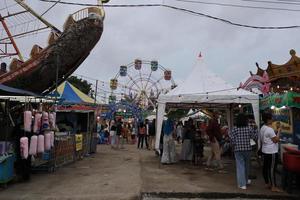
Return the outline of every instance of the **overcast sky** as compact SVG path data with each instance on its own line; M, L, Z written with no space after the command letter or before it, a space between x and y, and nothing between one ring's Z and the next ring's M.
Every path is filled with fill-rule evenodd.
M233 85L237 86L239 82L249 76L249 70L256 71L255 62L257 62L265 69L269 60L277 64L284 64L290 57L289 52L292 48L300 52L300 29L286 30L261 30L237 27L203 17L196 16L166 8L156 7L146 8L105 8L106 14L104 25L104 31L100 41L87 59L75 73L107 81L117 73L120 66L131 62L136 58L148 60L157 59L161 65L172 70L175 81L184 80L192 69L200 52L211 70ZM110 0L112 4L145 3L162 3L179 6L233 21L250 25L265 26L276 26L299 25L300 11L295 12L267 10L239 8L187 3L180 3L173 0L158 1L152 0L145 1L141 0ZM83 7L64 5L57 5L44 17L61 29L68 14L74 12ZM201 2L208 2L229 3L242 5L263 6L300 9L300 5L292 5L257 3L239 0L205 0ZM22 50L30 48L34 42L46 47L47 35L43 34L18 41ZM43 3L37 0L26 0L27 3L40 13L53 4ZM79 2L96 3L96 0L77 0ZM76 0L65 0L71 2L76 2ZM5 0L1 0L2 6Z

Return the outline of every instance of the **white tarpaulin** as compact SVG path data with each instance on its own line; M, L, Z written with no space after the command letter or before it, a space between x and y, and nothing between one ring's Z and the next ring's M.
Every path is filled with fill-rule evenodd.
M155 148L159 150L159 145L162 126L164 116L167 103L184 104L189 104L187 103L195 104L216 105L222 105L226 110L228 119L230 124L232 124L232 115L231 104L251 104L253 110L256 123L259 125L259 96L251 92L241 89L237 90L237 87L234 87L226 82L221 78L212 72L206 67L203 59L198 58L197 62L193 70L185 81L180 85L176 88L165 95L160 95L158 99L157 117L156 132L156 139Z

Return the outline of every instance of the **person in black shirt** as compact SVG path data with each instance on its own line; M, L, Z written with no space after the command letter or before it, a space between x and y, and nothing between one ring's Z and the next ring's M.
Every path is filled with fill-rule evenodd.
M122 136L122 127L123 129L122 121L123 120L119 119L116 126L116 140L117 148L119 148L120 142L120 140Z
M149 124L149 149L152 150L155 148L154 146L155 140L155 136L156 132L155 128L156 130L156 121L157 120L153 119L151 124Z

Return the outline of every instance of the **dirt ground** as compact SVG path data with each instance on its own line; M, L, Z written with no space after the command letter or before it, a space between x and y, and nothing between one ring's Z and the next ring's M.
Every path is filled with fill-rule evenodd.
M229 159L224 160L226 169L229 173L221 174L216 172L206 171L203 166L195 166L190 163L180 163L172 165L161 165L158 160L153 151L141 150L132 145L128 145L122 150L113 150L107 145L99 145L97 153L83 159L67 166L58 169L53 173L46 173L34 174L29 182L23 183L13 183L9 185L7 189L0 189L0 200L14 200L18 199L39 200L70 199L74 200L81 199L126 200L132 200L139 199L141 193L156 193L160 192L175 193L207 193L211 192L226 193L240 193L266 195L271 194L264 186L260 172L256 172L258 177L246 191L237 190L233 161ZM254 166L255 170L258 167Z

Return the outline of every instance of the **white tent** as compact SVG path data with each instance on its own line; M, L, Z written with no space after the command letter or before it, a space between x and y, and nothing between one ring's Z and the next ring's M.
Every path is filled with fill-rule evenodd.
M209 70L205 65L203 58L198 58L197 62L193 70L184 82L179 86L167 94L159 96L158 100L156 132L156 139L155 148L158 149L159 145L161 132L163 119L165 112L166 106L173 107L181 107L188 108L192 107L215 108L221 108L226 110L227 118L231 128L233 119L232 121L233 116L232 111L232 104L251 104L252 106L256 123L259 124L259 97L258 95L242 89L237 90L237 88L227 83L221 78Z

